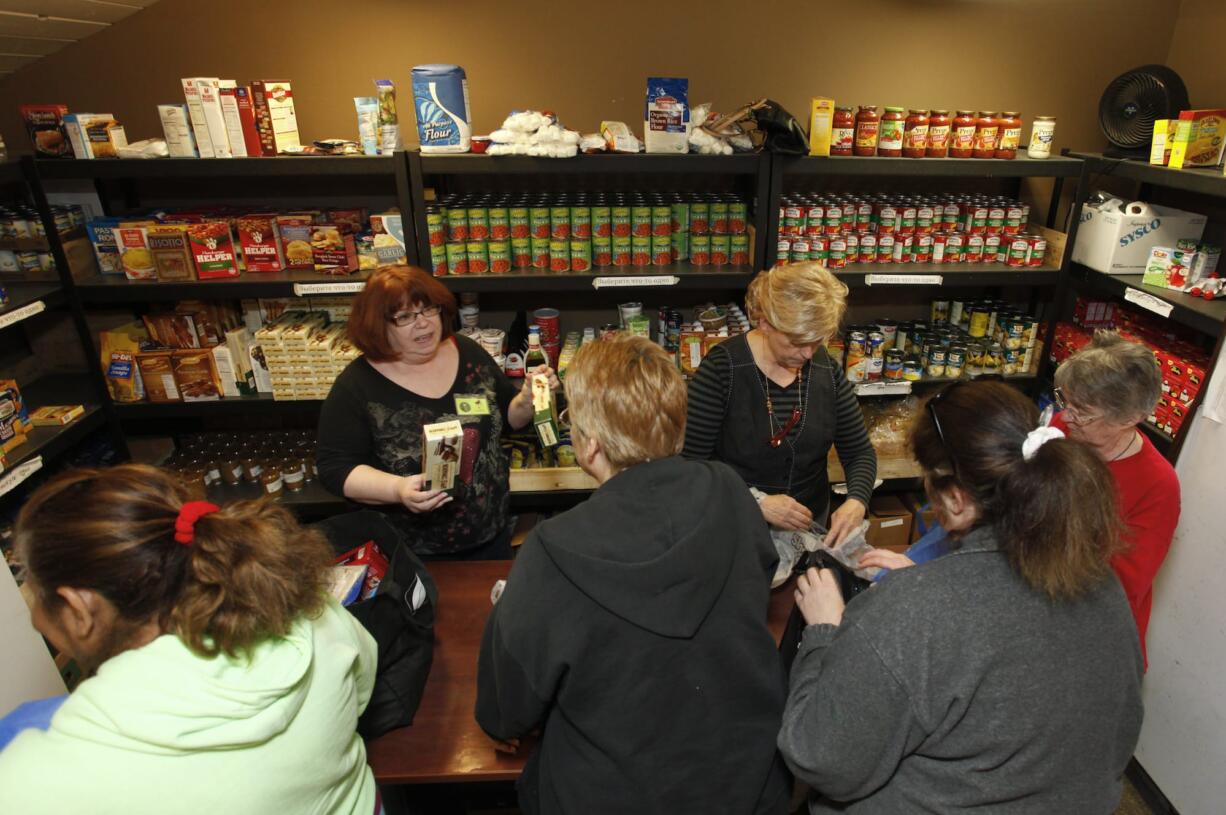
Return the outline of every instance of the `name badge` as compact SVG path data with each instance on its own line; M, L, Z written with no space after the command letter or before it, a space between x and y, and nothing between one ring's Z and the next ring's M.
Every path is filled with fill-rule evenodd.
M457 395L454 396L457 414L462 417L467 416L475 416L490 415L490 410L488 400L485 396L475 395Z

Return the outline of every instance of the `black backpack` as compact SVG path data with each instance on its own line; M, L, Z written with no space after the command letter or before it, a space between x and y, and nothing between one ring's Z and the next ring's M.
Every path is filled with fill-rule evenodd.
M428 571L397 530L376 510L360 510L328 518L311 526L326 534L338 556L372 539L389 559L388 571L374 596L347 607L378 643L376 679L369 704L359 719L357 731L365 739L373 739L393 729L410 725L421 700L433 659L435 614L438 598L437 587ZM425 593L425 600L415 611L411 599L419 582Z

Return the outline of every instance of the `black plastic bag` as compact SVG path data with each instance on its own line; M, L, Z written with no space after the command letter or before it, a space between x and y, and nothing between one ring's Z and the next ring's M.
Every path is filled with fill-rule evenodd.
M778 103L768 98L763 105L752 110L758 129L766 133L765 148L772 152L789 155L804 155L808 153L808 134L797 119L788 112Z
M373 739L391 730L411 724L422 697L433 659L434 625L438 596L436 584L422 562L397 532L378 511L361 510L334 516L312 526L327 536L338 555L372 539L389 559L389 568L374 597L351 604L348 608L379 644L376 679L369 704L359 719L357 731L364 739ZM426 596L415 611L412 598L419 583Z
M857 595L871 587L872 583L857 576L845 567L827 552L820 549L803 555L794 570L796 574L802 574L810 568L829 569L834 571L843 599L848 602ZM794 606L781 639L779 649L785 671L789 674L799 648L806 623L798 606Z

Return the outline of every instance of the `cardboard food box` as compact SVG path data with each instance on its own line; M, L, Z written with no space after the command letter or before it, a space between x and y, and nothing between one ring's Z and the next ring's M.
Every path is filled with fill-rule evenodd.
M422 465L425 481L429 485L428 489L450 491L454 488L463 453L463 428L458 420L423 425L423 442Z
M313 255L313 266L316 271L328 274L344 275L357 271L359 264L355 239L353 234L346 234L340 226L333 224L321 224L313 227L311 231L311 243Z
M224 221L210 221L202 224L194 224L188 227L189 242L195 265L197 276L200 280L239 277L239 272L229 224Z
M169 104L158 106L159 115L163 128L169 157L195 157L199 155L191 126L190 113L186 104Z
M124 274L117 238L115 232L122 219L110 217L94 219L86 223L87 234L92 244L101 274Z
M214 367L217 373L222 395L226 397L237 397L241 395L239 390L236 369L236 364L228 346L223 344L213 346L210 350Z
M137 226L121 226L114 231L120 255L120 260L125 276L130 280L155 280L157 276L154 258L149 248L145 228Z
M1149 258L1150 248L1154 246L1176 246L1180 240L1200 241L1208 219L1205 215L1139 202L1132 202L1121 208L1109 205L1083 207L1080 225L1072 253L1073 261L1107 274L1142 274Z
M228 142L233 157L247 157L247 153L242 121L238 107L237 94L237 84L235 80L220 79L218 85L218 95Z
M189 245L186 226L177 224L159 224L145 228L149 250L152 254L158 280L192 280L195 276L195 264Z
M929 504L926 497L922 494L916 493L904 493L899 497L903 504L911 513L912 523L909 543L914 543L926 534L938 523L935 512Z
M246 152L249 157L259 157L265 155L260 138L259 130L256 123L255 112L251 89L247 86L237 86L235 90L235 98L242 129L243 138Z
M334 562L338 566L353 566L364 567L365 573L360 595L360 600L365 600L375 596L381 583L384 578L389 567L389 561L376 544L372 541L367 542L337 557Z
M232 158L233 154L227 133L220 95L220 79L215 77L201 77L193 80L197 92L205 126L208 133L214 158Z
M154 351L137 354L136 359L145 387L146 398L152 403L182 402L182 397L177 384L172 360L174 351Z
M833 126L834 100L829 98L813 97L811 101L810 130L810 147L809 156L829 156Z
M1151 248L1150 255L1143 274L1142 283L1146 285L1178 290L1183 290L1196 282L1192 275L1197 252L1156 246Z
M211 353L206 349L199 350L181 350L173 352L172 363L176 383L184 401L188 402L220 400L221 396L221 386Z
M1180 112L1168 166L1177 169L1187 167L1213 167L1220 164L1226 143L1226 109L1199 109Z
M378 265L402 264L406 262L406 241L404 231L402 214L398 213L384 213L370 217L373 234L373 243Z
M273 393L271 373L263 347L258 341L253 341L248 346L250 366L257 393Z
M18 396L9 388L0 389L0 451L6 454L27 441L27 430L20 414Z
M257 213L237 218L236 227L245 265L246 272L280 272L286 267L277 226L277 216L273 213Z
M61 406L44 406L36 409L29 415L33 426L43 426L56 427L69 424L84 414L84 405L63 405Z
M873 496L870 502L868 520L870 525L865 536L868 544L876 548L888 549L897 552L902 552L910 545L913 522L911 510L895 495Z
M87 129L96 124L110 122L114 120L113 114L107 113L97 114L93 113L68 113L63 116L63 127L71 145L74 156L78 159L93 159L97 157L115 157L114 154L98 156L94 153Z
M203 158L214 158L215 154L212 141L209 132L195 78L182 78L181 83L192 129L198 148L199 155Z
M532 387L534 418L534 423L541 445L545 447L553 447L559 443L559 433L556 404L556 396L550 387L550 381L548 375L534 374L532 381Z
M311 241L312 237L313 217L304 213L277 215L276 222L282 254L286 269L314 269L314 255Z
M63 128L63 116L69 112L66 105L52 105L21 105L20 110L33 146L35 155L40 158L73 158L70 142Z
M350 209L329 209L326 214L326 223L338 226L344 234L356 234L364 230L368 221L368 212L362 208L352 208Z
M169 313L145 314L142 319L149 334L155 343L167 349L196 349L202 346L196 324L192 316Z
M291 84L289 81L275 80L257 80L252 83L253 100L255 104L257 125L268 129L269 139L261 138L265 148L265 155L276 155L285 150L295 150L301 147Z
M118 158L119 149L127 147L128 143L123 126L113 119L92 121L88 126L83 127L83 135L92 158Z
M251 339L251 334L245 326L231 329L225 333L225 342L230 351L235 367L235 375L236 385L241 395L251 395L257 392L255 378L250 359Z
M1178 119L1160 119L1155 121L1151 144L1149 163L1153 165L1165 166L1169 164L1177 126Z

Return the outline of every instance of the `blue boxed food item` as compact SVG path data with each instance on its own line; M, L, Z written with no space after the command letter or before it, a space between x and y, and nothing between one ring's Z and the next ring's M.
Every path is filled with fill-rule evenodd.
M459 65L429 64L412 68L412 86L421 153L460 153L469 151L471 142L471 115L465 71Z

